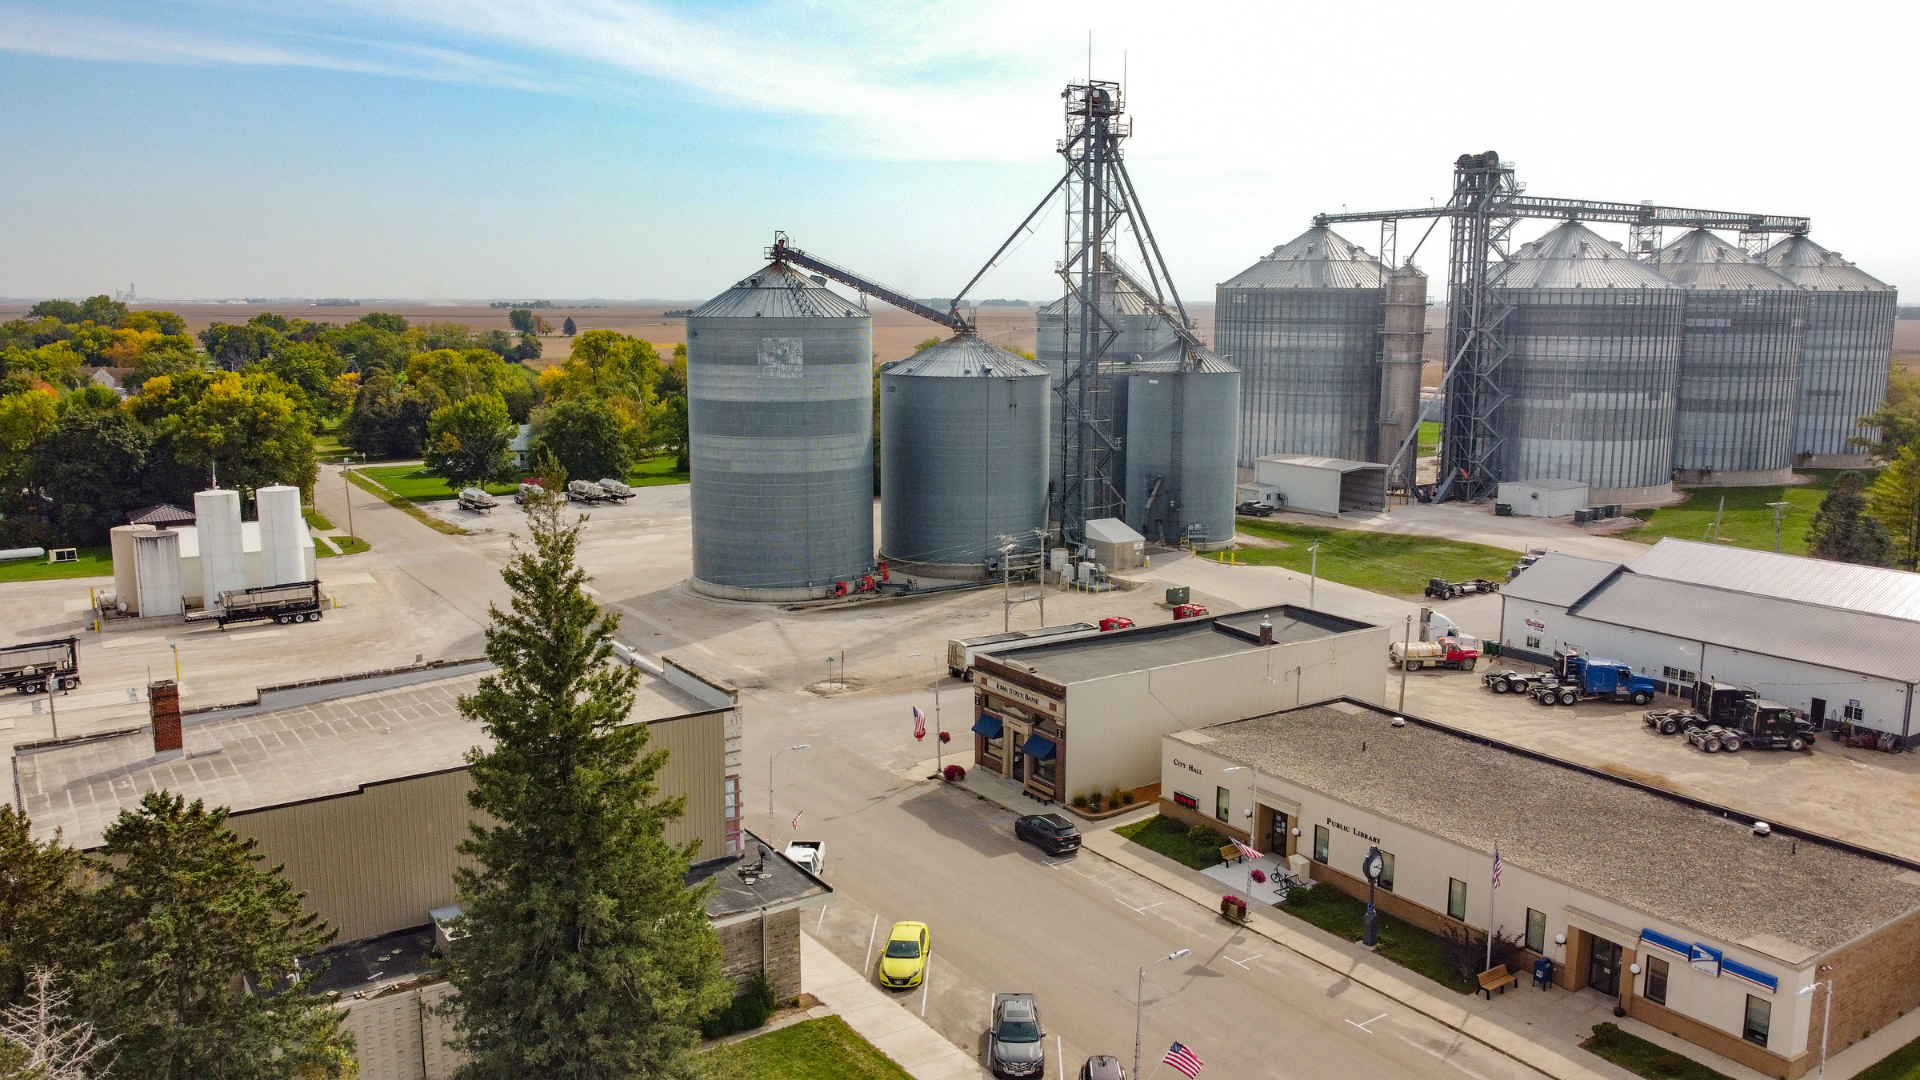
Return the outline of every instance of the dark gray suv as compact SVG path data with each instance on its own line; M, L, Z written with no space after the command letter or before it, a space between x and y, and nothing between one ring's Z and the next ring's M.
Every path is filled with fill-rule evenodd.
M1033 1080L1045 1076L1044 1036L1036 997L1031 992L995 993L990 1028L989 1054L991 1071L997 1077Z
M1127 1080L1127 1074L1119 1059L1111 1055L1097 1055L1088 1059L1079 1074L1079 1080Z

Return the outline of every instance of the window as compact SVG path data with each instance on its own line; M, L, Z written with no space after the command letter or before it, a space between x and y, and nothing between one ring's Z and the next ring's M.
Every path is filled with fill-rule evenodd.
M1669 666L1663 668L1663 677L1669 680L1676 680L1682 682L1696 682L1696 672Z
M1447 912L1448 916L1456 920L1465 922L1467 886L1464 881L1457 879L1449 879L1449 890Z
M1395 864L1394 854L1383 851L1381 853L1382 865L1382 871L1378 886L1388 891L1393 891Z
M1862 722L1864 718L1864 711L1859 701L1855 700L1850 700L1843 709L1843 718L1850 722Z
M1537 636L1528 636L1526 639L1527 648L1531 650L1537 650L1541 648L1541 638Z
M1223 787L1216 787L1216 806L1215 815L1217 819L1223 822L1228 822L1231 818L1231 794L1230 789Z
M1646 974L1643 997L1659 1005L1666 1005L1667 999L1669 968L1667 961L1658 957L1647 957Z
M1526 912L1526 927L1525 946L1528 950L1538 953L1545 953L1545 942L1546 918L1543 912L1529 908Z
M1313 860L1324 864L1329 861L1330 843L1330 833L1326 826L1314 826Z
M1767 1046L1770 1021L1771 1002L1748 994L1747 1000L1743 1038L1763 1047Z

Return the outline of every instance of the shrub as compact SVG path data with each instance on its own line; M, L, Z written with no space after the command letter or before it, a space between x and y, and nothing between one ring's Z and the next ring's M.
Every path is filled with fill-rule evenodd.
M1461 979L1472 979L1487 968L1483 966L1487 959L1487 942L1465 927L1449 927L1446 934L1449 965ZM1496 931L1492 942L1492 960L1494 966L1511 966L1524 948L1523 943Z
M1123 805L1131 805L1136 801L1136 797L1132 791L1122 792L1121 799Z
M1216 846L1220 846L1221 835L1209 826L1203 825L1193 825L1187 832L1187 837L1189 841L1197 845L1204 844L1212 844Z
M1089 800L1087 795L1084 793L1074 797L1072 801L1074 806L1083 809L1087 808L1089 804Z
M1103 796L1098 791L1090 793L1087 797L1089 806L1092 811L1099 812L1103 810L1104 805Z
M1671 1052L1660 1054L1651 1064L1653 1070L1663 1075L1672 1076L1681 1076L1687 1071L1688 1059L1678 1054Z
M1616 1045L1620 1042L1620 1029L1618 1025L1611 1022L1602 1022L1594 1026L1591 1038L1587 1041L1592 1045L1600 1047L1608 1047Z
M954 764L945 766L942 775L944 779L950 782L956 782L964 779L966 775L966 770L960 765Z
M1116 786L1107 794L1106 801L1108 806L1115 807L1122 805L1123 791Z
M762 1026L777 1005L768 981L763 974L749 981L743 994L702 1023L703 1038L712 1039Z

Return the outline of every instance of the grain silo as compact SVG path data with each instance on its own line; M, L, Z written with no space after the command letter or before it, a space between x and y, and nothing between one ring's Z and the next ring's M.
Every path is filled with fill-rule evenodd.
M243 590L248 587L243 541L240 494L228 489L209 489L195 493L198 565L201 577L200 586L203 609L211 611L219 606L220 597L226 592Z
M255 495L261 545L261 586L268 586L311 580L308 576L305 541L309 535L301 510L300 489L287 485L274 485L257 488Z
M1496 270L1495 300L1512 307L1499 326L1508 354L1492 375L1503 401L1491 418L1499 443L1494 459L1496 476L1502 481L1565 480L1588 485L1590 503L1645 504L1670 496L1674 421L1684 313L1685 291L1576 221L1568 221L1523 247Z
M1383 267L1379 261L1327 227L1314 227L1273 251L1216 289L1214 347L1244 373L1238 465L1249 469L1256 457L1279 453L1373 460L1381 378L1377 364L1381 345Z
M1127 524L1152 542L1174 544L1186 537L1198 551L1230 547L1234 537L1237 429L1241 398L1241 371L1210 350L1177 343L1131 366L1128 379Z
M1390 487L1402 490L1414 481L1417 440L1413 440L1421 414L1421 374L1424 363L1427 275L1409 264L1391 269L1386 276L1381 345L1380 384L1374 455L1367 460L1389 464ZM1402 460L1394 460L1403 445L1407 450Z
M856 580L873 566L872 329L869 313L781 262L772 263L696 309L687 319L689 428L694 587L705 594L736 599L793 600L829 596L835 583Z
M1005 535L1033 548L1047 517L1049 375L1039 365L964 332L888 367L881 373L882 553L894 570L954 578L983 577L987 560L998 556Z
M1799 464L1815 467L1844 467L1862 465L1866 451L1850 442L1853 437L1876 438L1878 432L1857 422L1876 410L1885 394L1889 376L1897 300L1896 290L1803 235L1793 235L1767 250L1763 260L1787 279L1810 291L1793 444Z
M1656 252L1650 261L1663 276L1686 288L1685 323L1675 417L1673 467L1679 482L1695 484L1760 485L1786 483L1792 476L1794 420L1809 294L1722 238L1698 228Z
M1127 403L1124 366L1169 346L1177 340L1172 328L1151 307L1125 276L1110 269L1096 272L1099 298L1095 308L1105 319L1095 319L1095 346L1109 333L1117 333L1101 357L1100 371L1094 382L1092 409L1107 423L1121 448L1112 461L1112 478L1124 494ZM1076 298L1064 297L1041 307L1036 316L1036 360L1050 374L1055 391L1066 385L1069 366L1079 362L1081 331L1080 303ZM1057 490L1062 483L1067 463L1064 456L1066 411L1056 391L1051 400L1049 445L1050 481ZM1066 388L1078 402L1078 386Z

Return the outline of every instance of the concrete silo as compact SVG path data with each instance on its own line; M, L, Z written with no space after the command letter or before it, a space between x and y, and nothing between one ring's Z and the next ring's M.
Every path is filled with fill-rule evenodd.
M1381 347L1383 267L1379 261L1327 227L1314 227L1273 251L1216 289L1214 347L1244 373L1238 465L1250 469L1254 458L1274 453L1303 454L1359 460L1374 460L1382 375L1377 366Z
M1663 276L1686 288L1684 333L1675 420L1673 466L1678 482L1693 484L1758 485L1785 483L1791 478L1795 413L1809 293L1705 229L1695 229L1658 251L1649 260Z
M1033 547L1046 520L1050 379L1045 368L964 332L888 367L881 375L882 552L893 570L956 578L984 577L988 558L998 558L1004 534Z
M1493 376L1503 400L1491 419L1499 442L1494 458L1496 475L1501 481L1566 480L1588 485L1590 503L1646 504L1671 496L1674 422L1682 345L1685 291L1577 221L1568 221L1523 247L1497 269L1492 296L1509 310L1501 324L1508 353Z
M1237 424L1242 396L1242 372L1210 350L1177 343L1132 366L1128 376L1127 524L1153 543L1176 544L1185 536L1197 550L1216 550L1233 544L1236 483Z
M1421 408L1421 375L1424 362L1427 276L1415 267L1408 265L1391 269L1385 277L1378 414L1374 454L1369 460L1388 464L1390 487L1401 490L1413 484L1418 441L1411 438L1419 427ZM1403 459L1394 460L1403 445L1407 448Z
M1865 450L1850 443L1852 437L1875 438L1878 432L1857 422L1876 410L1884 397L1889 377L1898 292L1802 234L1778 242L1762 256L1767 265L1810 293L1792 447L1800 464L1813 467L1851 467L1863 464Z
M694 589L725 598L783 601L827 596L836 582L855 580L873 566L872 330L869 313L781 262L772 263L701 306L688 317L688 397Z

